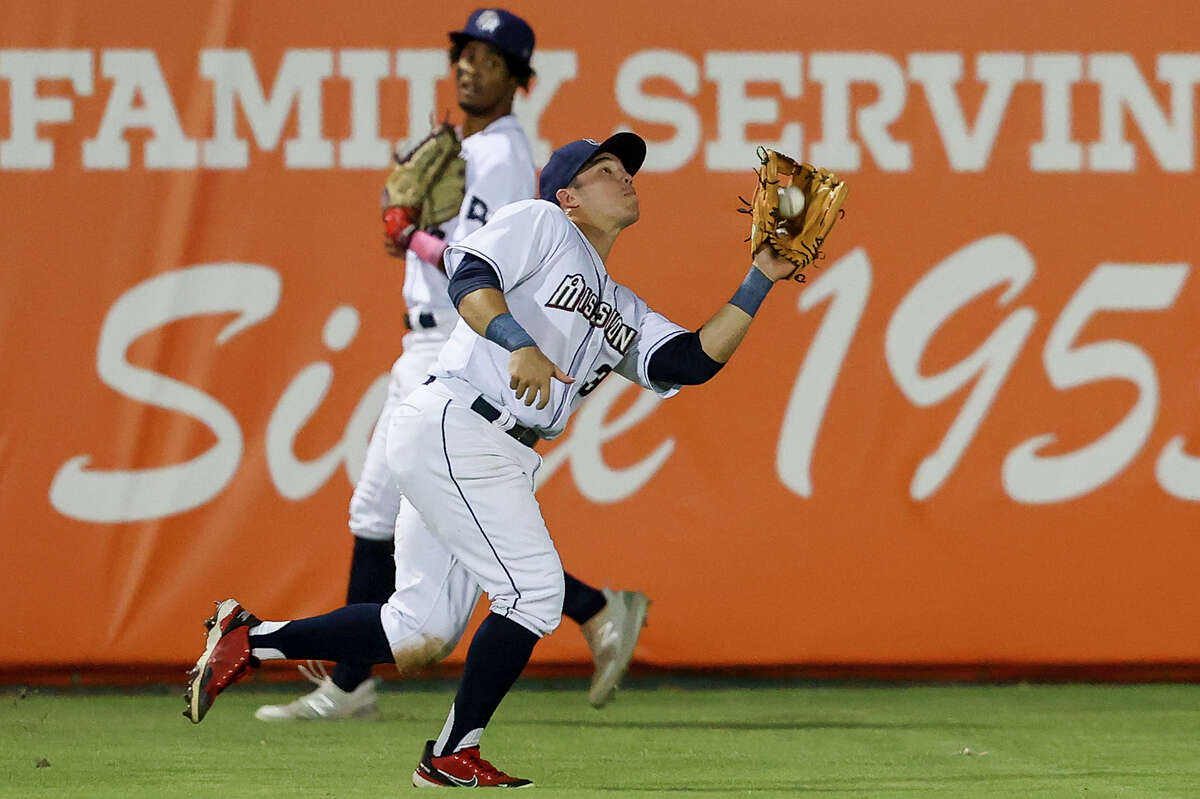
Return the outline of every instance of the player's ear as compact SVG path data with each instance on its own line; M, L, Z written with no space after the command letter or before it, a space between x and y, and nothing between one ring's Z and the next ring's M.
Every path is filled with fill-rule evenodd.
M575 197L569 188L563 187L556 192L555 197L560 207L565 209L577 207L578 203Z

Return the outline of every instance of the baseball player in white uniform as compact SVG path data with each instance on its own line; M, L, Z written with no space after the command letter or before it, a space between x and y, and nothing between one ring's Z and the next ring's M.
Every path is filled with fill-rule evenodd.
M665 397L711 378L736 351L773 282L790 274L793 266L763 247L736 293L698 331L690 332L666 319L607 273L606 260L620 232L639 219L638 198L632 180L645 158L645 142L633 133L618 133L602 142L583 138L556 150L540 176L540 199L515 202L496 213L487 225L448 248L449 292L461 317L428 382L409 395L389 418L386 442L387 460L405 497L396 528L397 589L385 606L354 605L317 617L288 622L261 622L232 598L219 603L188 692L186 716L199 722L222 690L267 658L322 658L366 663L394 661L402 668L422 665L445 655L463 633L481 586L489 595L491 611L471 640L458 693L438 738L428 741L411 781L418 787L526 787L532 781L510 776L481 757L479 746L484 727L525 665L537 641L558 626L565 588L559 559L532 490L541 460L531 444L560 434L583 397L614 372Z
M405 259L403 294L407 311L402 355L393 363L387 397L350 504L349 527L354 539L346 604L386 602L394 589L393 538L402 496L388 469L384 441L389 417L404 398L429 375L431 366L459 318L448 294L441 256L448 242L457 242L483 225L494 212L510 202L534 197L534 168L530 143L511 109L515 90L527 87L533 72L530 63L535 35L524 20L502 9L480 9L471 14L462 30L450 33L450 62L455 78L457 101L465 116L460 131L466 170L466 193L458 216L446 224L416 232L404 247L385 235L385 246L391 255ZM564 613L579 623L592 652L595 668L588 700L598 708L609 701L632 656L650 602L641 592L598 590L569 575ZM318 687L288 704L260 706L255 716L263 721L370 719L379 717L377 680L370 677L370 665L338 663L330 674L316 661L299 669Z

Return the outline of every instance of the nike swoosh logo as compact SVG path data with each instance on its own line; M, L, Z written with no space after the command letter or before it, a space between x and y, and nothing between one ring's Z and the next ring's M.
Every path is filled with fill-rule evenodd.
M458 778L439 769L439 772L448 779L459 787L470 788L478 787L478 780L477 776L472 776L471 780L463 780Z

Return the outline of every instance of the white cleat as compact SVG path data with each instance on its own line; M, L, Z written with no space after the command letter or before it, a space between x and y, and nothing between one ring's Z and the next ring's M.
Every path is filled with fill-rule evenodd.
M309 680L318 686L315 690L285 705L266 705L258 708L254 715L257 719L270 722L355 719L360 720L377 720L380 716L376 687L380 679L372 677L365 680L351 692L344 691L335 685L322 664L314 661L309 661L309 669L302 665L298 668Z
M643 593L631 591L613 591L605 587L602 591L608 603L604 608L580 627L591 650L595 668L588 697L591 706L600 708L610 701L621 679L628 669L642 628L645 624L650 601Z

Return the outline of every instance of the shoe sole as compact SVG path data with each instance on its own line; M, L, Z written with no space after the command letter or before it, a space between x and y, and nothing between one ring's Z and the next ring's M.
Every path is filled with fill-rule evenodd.
M297 721L378 721L382 715L379 708L377 689L382 680L378 677L369 677L368 681L371 685L370 691L365 692L370 698L368 703L359 707L352 712L332 715L297 715L288 709L306 697L284 705L259 706L254 715L257 720L270 723L281 723Z
M208 665L218 644L223 636L223 624L236 610L240 605L235 599L227 599L217 604L216 612L206 623L208 630L205 650L197 661L195 666L189 673L192 678L189 683L187 692L188 708L184 714L195 724L200 723L211 705L204 706L202 701L206 696L204 685L211 673Z
M445 785L431 780L423 776L417 768L412 774L412 786L416 788L450 789L464 786ZM535 787L535 783L531 782L518 786L483 786L486 787L492 787L501 788L509 790L515 790Z
M454 786L441 785L422 776L419 770L413 770L411 782L413 787L418 788L450 788Z
M264 706L255 711L255 718L261 721L271 723L330 721L378 721L381 717L381 712L377 706L361 708L348 715L324 716L268 715L264 714L267 709L281 706Z
M620 681L627 671L631 661L642 630L646 625L646 619L651 602L645 595L638 592L632 592L629 611L633 620L632 626L635 631L626 649L622 650L613 662L619 665L614 669L610 669L612 676L603 679L589 691L589 703L595 708L599 709L608 703L614 695Z

